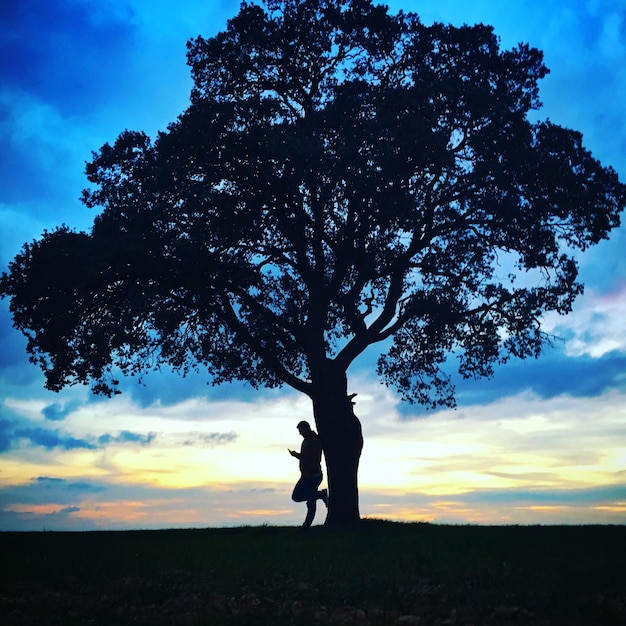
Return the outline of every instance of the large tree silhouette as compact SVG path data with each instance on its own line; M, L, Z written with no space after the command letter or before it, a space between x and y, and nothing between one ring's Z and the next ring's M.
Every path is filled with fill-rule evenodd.
M347 385L347 368L369 345L381 344L378 374L408 400L433 406L454 404L453 388L442 366L452 355L464 377L490 376L495 364L514 357L538 356L547 338L539 325L544 311L567 313L580 290L574 254L603 239L618 223L626 192L612 168L603 167L583 148L580 133L528 118L538 106L538 82L546 73L541 52L526 45L504 52L490 27L424 26L414 13L393 15L368 0L266 0L262 6L245 3L223 33L188 42L188 58L194 81L190 107L153 141L141 132L125 132L95 153L86 173L93 186L83 194L85 205L101 209L89 234L62 227L25 246L2 278L2 294L10 297L15 325L28 336L28 352L45 371L49 390L84 382L105 395L115 391L117 375L139 374L167 363L183 373L202 367L212 382L247 381L256 387L288 385L309 396L325 454L330 494L328 524L359 519L357 474L363 439Z

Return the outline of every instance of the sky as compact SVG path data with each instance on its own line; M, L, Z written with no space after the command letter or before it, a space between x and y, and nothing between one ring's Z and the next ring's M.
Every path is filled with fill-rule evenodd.
M356 408L366 438L360 468L361 515L396 520L464 524L624 524L626 513L626 225L578 259L585 291L568 317L547 315L543 327L558 338L538 361L514 361L498 368L493 379L458 383L456 410L427 411L401 402L399 396L376 381L371 357L366 357L349 372L349 392L358 393ZM298 474L297 462L286 451L300 444L296 423L313 417L309 399L288 389L257 391L238 383L213 388L202 373L183 379L169 371L148 375L144 385L124 381L124 393L112 399L91 396L87 388L72 387L57 394L44 390L42 373L28 361L23 335L13 329L6 301L0 301L0 530L74 530L300 524L305 508L289 499ZM23 244L64 223L77 230L89 229L95 214L78 201L86 181L83 168L93 152L126 129L142 130L153 136L187 108L191 83L184 52L188 38L215 35L238 10L240 2L202 0L2 0L0 14L0 271L4 271ZM389 7L417 12L425 23L492 24L505 49L524 41L543 50L551 73L541 82L539 117L582 132L585 146L626 183L626 0L394 0Z

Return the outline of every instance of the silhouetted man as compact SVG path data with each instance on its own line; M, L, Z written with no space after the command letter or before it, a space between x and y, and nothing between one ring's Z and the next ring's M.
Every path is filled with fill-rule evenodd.
M307 515L301 528L306 529L310 528L316 513L316 503L319 498L328 506L328 497L326 489L317 491L323 477L321 466L321 459L322 449L319 437L311 428L308 422L302 421L296 426L303 439L300 452L289 450L290 454L299 460L301 476L294 488L292 498L293 502L301 502L306 501L307 509Z

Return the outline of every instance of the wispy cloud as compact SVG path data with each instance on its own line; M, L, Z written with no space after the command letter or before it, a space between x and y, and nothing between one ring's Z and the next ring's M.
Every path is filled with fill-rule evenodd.
M199 445L207 447L211 447L218 445L234 442L238 436L236 432L230 432L226 433L187 433L182 444L185 446L194 446Z
M60 449L68 451L75 450L94 450L101 449L114 445L135 444L141 446L146 446L152 443L157 437L156 433L139 433L123 430L116 433L106 433L99 436L76 437L65 431L37 426L25 426L18 421L0 419L0 453L30 447L40 447L46 450Z
M142 446L148 445L157 437L156 433L140 434L142 433L135 433L128 431L122 431L114 435L108 433L100 436L97 439L98 445L102 447L112 444L136 443Z
M546 318L546 330L563 337L567 356L577 357L585 355L598 359L611 353L620 353L626 356L626 326L623 321L626 317L626 275L623 281L613 286L613 290L603 293L596 293L593 288L588 289L584 297L575 304L573 312L565 317L551 315Z

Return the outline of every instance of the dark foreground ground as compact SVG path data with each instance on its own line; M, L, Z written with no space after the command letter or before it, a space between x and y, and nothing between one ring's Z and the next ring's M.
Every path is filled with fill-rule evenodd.
M210 625L231 624L477 625L494 626L517 625L626 625L626 526L542 527L499 527L447 526L364 521L357 527L338 530L315 528L307 534L293 528L257 527L226 529L69 533L0 533L1 574L0 579L0 624L152 624Z

